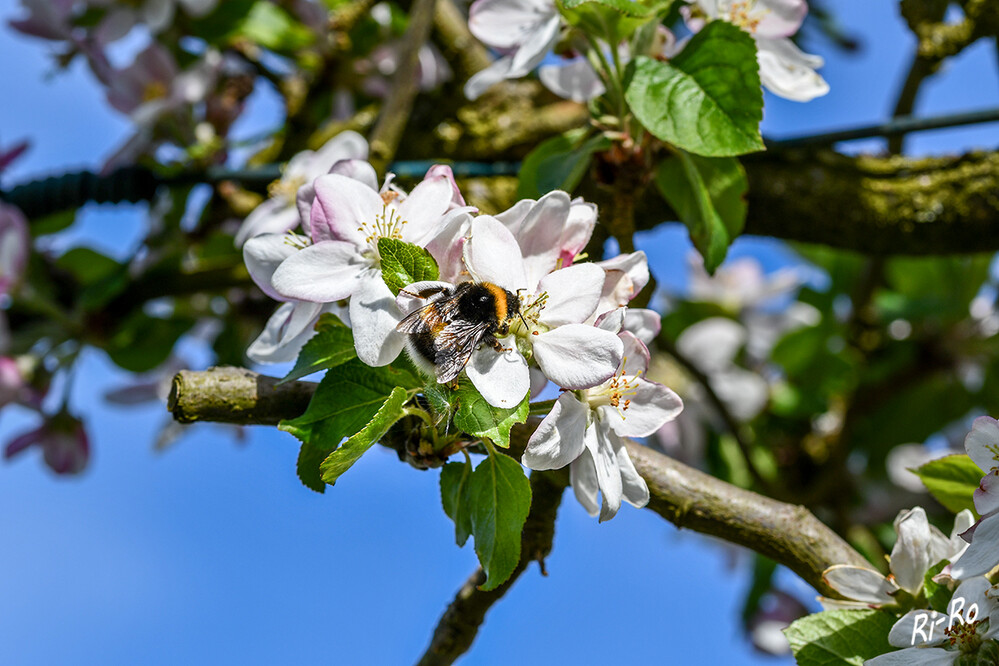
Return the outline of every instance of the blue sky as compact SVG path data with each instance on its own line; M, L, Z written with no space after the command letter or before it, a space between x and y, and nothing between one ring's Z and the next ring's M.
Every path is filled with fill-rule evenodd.
M320 661L337 664L410 664L422 653L441 612L476 565L473 550L454 546L453 527L440 508L436 472L419 472L399 463L393 452L375 448L322 497L302 487L295 476L296 440L271 428L249 427L241 445L225 427L199 426L168 452L154 453L151 442L168 415L161 405L115 408L100 400L103 392L129 381L99 351L85 353L73 389L73 408L88 420L94 453L89 470L77 479L54 478L33 455L0 466L0 657L11 664L144 663L275 664ZM755 655L741 637L736 620L748 578L735 550L673 527L652 512L625 507L611 522L597 525L568 493L561 510L546 579L532 567L491 613L464 664L573 662L582 664L642 659L665 663L776 664L785 662ZM15 167L7 184L62 170L95 166L127 135L128 123L108 107L92 79L79 68L52 76L45 44L4 30L0 45L4 89L18 91L0 104L0 146L31 137L34 147ZM829 3L865 42L862 54L842 57L821 39L807 45L828 59L823 73L833 89L827 97L802 105L768 96L763 130L775 138L885 120L914 44L895 16L897 3L841 0ZM925 86L916 112L930 115L999 105L999 85L994 48L980 42ZM135 241L147 208L138 206L84 208L78 229L57 245L85 244L123 256ZM678 285L689 247L681 230L665 228L640 239L661 282ZM995 124L919 135L910 141L911 152L956 152L971 146L995 147ZM784 255L770 240L738 240L732 255L761 254L772 268ZM0 417L0 442L32 425L26 414L7 409ZM270 126L274 105L261 98L246 126ZM813 595L787 574L780 579L805 600ZM18 14L15 1L0 0L0 19ZM191 347L188 357L203 365L208 357ZM878 150L880 141L852 145Z

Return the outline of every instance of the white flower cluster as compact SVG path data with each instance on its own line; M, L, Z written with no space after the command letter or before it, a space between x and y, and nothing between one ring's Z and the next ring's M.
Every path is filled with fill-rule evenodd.
M502 408L517 407L529 393L535 396L550 380L564 391L529 442L523 463L536 470L569 467L576 496L590 513L606 520L615 514L623 500L641 507L648 501L648 489L628 456L622 437L647 437L680 412L683 404L672 390L643 378L650 358L646 345L659 331L658 314L626 307L650 279L645 254L638 252L595 263L576 263L597 222L597 207L557 190L536 200L523 200L497 216L481 215L465 203L448 166L435 166L409 194L387 182L379 189L373 168L366 161L346 156L330 166L313 159L294 162L281 183L299 183L293 207L287 189L276 185L274 198L249 217L240 233L246 263L253 279L268 294L283 303L248 353L258 362L291 360L311 335L314 322L323 311L338 311L351 324L358 359L373 367L390 364L405 347L406 335L396 329L402 318L425 303L411 294L427 288L427 282L394 296L383 279L378 239L391 238L427 249L439 266L439 280L431 285L446 288L468 281L490 283L517 295L521 311L497 346L481 345L471 353L465 375L491 406ZM359 136L345 133L335 139L346 152L357 151ZM329 159L337 147L328 145L312 157ZM300 225L303 235L285 233Z
M962 557L952 564L950 573L954 577L960 579L987 574L999 564L999 421L991 417L983 416L976 419L965 441L966 453L986 473L974 493L974 505L981 518L963 534L970 544Z

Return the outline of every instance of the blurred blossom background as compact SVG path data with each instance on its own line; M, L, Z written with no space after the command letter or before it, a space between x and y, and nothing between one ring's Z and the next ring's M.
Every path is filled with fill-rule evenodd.
M41 424L34 410L14 404L0 411L0 444L19 443L0 467L0 658L10 664L99 663L409 663L425 650L439 615L476 565L475 553L454 546L453 525L441 510L436 470L417 472L378 447L323 496L310 491L294 476L298 441L274 428L174 425L164 406L170 378L181 367L204 368L216 360L207 339L217 332L195 328L186 333L164 366L139 376L122 371L101 352L86 347L77 362L67 404L73 416ZM792 574L740 549L675 528L650 511L624 510L613 521L598 525L575 501L563 502L545 578L533 566L492 610L464 664L569 662L586 663L673 658L679 663L791 664L779 629L792 619L818 609L813 590ZM86 44L64 72L50 43L11 29L33 3L0 0L0 45L5 101L0 107L0 154L27 139L31 145L3 170L3 187L76 168L101 169L123 163L160 137L156 119L176 106L194 105L211 123L177 121L174 137L207 144L228 135L231 161L244 160L254 137L283 123L282 101L272 82L245 88L246 70L218 54L205 53L198 62L176 63L150 40L179 12L194 16L211 10L213 2L130 3L107 29L105 49ZM651 305L678 321L691 306L709 314L679 333L675 343L739 423L753 420L785 386L768 358L782 335L818 324L822 313L798 297L802 289L829 290L830 274L778 240L740 237L715 277L707 276L681 224L638 234L635 246L647 253L658 287ZM915 45L893 2L829 0L823 4L859 48L839 49L809 20L802 33L802 47L823 56L830 94L803 105L766 94L763 135L782 138L887 120ZM649 374L682 394L687 408L648 442L694 467L717 470L727 449L708 444L726 429L713 405L687 369L658 355ZM914 113L926 116L999 106L999 75L994 45L980 40L924 85ZM72 228L42 238L38 245L55 253L86 246L120 260L129 258L159 214L155 203L82 207ZM928 497L908 469L963 445L964 421L924 442L908 442L887 453L887 478L866 490L867 504L854 510L870 525ZM995 145L994 124L913 134L906 141L907 154L946 154ZM19 385L17 366L0 364L0 403L44 401L51 414L60 411L62 375L43 393ZM390 41L355 69L368 96L382 95L396 56ZM428 47L420 58L423 85L432 88L452 75L438 52ZM994 289L988 285L967 316L995 332ZM297 16L308 29L324 30L323 16L304 1ZM884 151L884 139L843 143L846 151ZM331 114L352 114L350 95L338 96ZM144 97L152 81L166 90L153 107ZM889 331L904 340L908 323L901 318ZM375 5L371 13L392 22L386 5ZM968 358L966 380L973 383L977 366ZM280 377L288 366L257 368ZM205 202L194 193L188 214ZM860 474L867 461L848 460Z

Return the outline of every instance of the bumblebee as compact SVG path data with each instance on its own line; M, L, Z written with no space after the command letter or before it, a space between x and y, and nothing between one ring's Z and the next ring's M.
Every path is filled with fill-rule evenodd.
M430 303L406 316L396 327L398 331L408 334L407 350L414 363L429 374L436 376L438 383L449 383L456 379L466 365L473 351L482 343L489 344L499 352L504 349L495 337L508 335L510 319L521 315L519 296L499 286L488 282L465 282L452 286L434 287L411 294L422 299L431 299Z

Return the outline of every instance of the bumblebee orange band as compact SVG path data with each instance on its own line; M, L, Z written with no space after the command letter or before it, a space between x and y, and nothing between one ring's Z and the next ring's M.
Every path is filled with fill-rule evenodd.
M498 321L501 322L505 321L507 317L507 299L506 292L502 287L489 283L482 283L493 295L495 300L495 308Z

